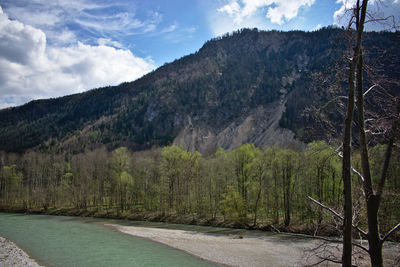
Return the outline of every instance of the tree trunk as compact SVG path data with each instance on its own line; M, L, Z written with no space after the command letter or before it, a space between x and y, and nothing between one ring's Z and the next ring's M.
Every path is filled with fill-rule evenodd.
M344 203L343 239L342 266L352 266L352 197L351 168L351 127L353 119L354 107L355 72L356 62L353 57L350 67L349 76L349 85L348 98L347 111L345 120L344 124L343 147L342 172L343 185Z
M356 79L355 74L357 70L357 83L359 90L358 92L360 97L360 89L362 92L362 72L363 68L362 51L362 36L363 32L368 0L363 0L360 6L360 0L357 0L356 8L354 13L356 21L356 31L357 35L356 44L350 66L348 82L349 86L348 97L348 103L345 123L345 127L343 141L343 156L342 175L344 186L344 196L345 200L344 207L344 224L343 243L342 266L352 266L352 203L351 180L351 135L354 107L354 97L356 85ZM363 105L363 103L358 103L358 105ZM362 118L363 116L363 109L362 111Z
M257 198L255 204L254 210L254 214L253 227L256 227L257 221L257 219L258 207L261 196L261 178L260 178L258 194L257 193Z
M374 195L372 184L372 179L370 169L368 149L368 143L365 130L364 105L363 78L363 68L364 64L363 59L363 55L361 47L361 41L366 12L367 1L363 1L363 5L362 7L359 21L357 20L358 39L360 43L359 47L357 61L358 59L357 70L357 100L358 122L360 146L361 162L362 172L364 180L363 183L364 194L366 199L368 224L368 233L369 251L371 263L371 266L383 266L382 251L382 243L380 238L378 218L379 200L380 196Z
M377 196L371 195L367 200L367 206L368 228L368 235L369 251L371 263L371 267L379 267L383 266L382 249L382 244L379 233L378 214L379 202Z

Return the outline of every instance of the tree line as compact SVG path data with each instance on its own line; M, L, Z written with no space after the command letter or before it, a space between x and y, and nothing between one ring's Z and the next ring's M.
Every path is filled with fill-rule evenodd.
M132 152L124 147L109 151L104 147L78 154L29 152L22 154L0 152L0 202L2 208L40 209L45 211L55 209L76 209L89 211L98 214L114 214L118 216L128 216L134 214L153 214L165 216L187 216L196 220L225 222L225 224L242 227L259 228L272 224L277 227L305 226L316 231L324 225L336 225L338 234L340 223L309 200L308 196L339 211L343 210L343 181L341 177L341 160L329 146L322 142L312 142L302 151L270 147L260 149L250 144L244 144L230 152L220 149L212 155L206 157L197 152L191 153L175 145L138 152ZM381 215L381 228L387 229L400 219L400 211L397 207L400 203L400 182L396 174L400 173L400 151L395 148L388 172L387 189L382 201ZM354 211L358 225L366 225L365 204L360 200L362 196L361 186L356 177L353 177L353 193ZM371 151L371 172L378 172L384 159L385 145L377 145ZM352 165L356 168L361 165L359 153L354 152Z

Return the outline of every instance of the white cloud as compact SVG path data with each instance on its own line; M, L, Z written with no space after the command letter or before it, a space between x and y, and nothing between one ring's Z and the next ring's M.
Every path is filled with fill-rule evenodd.
M88 45L79 42L65 47L48 46L46 42L46 35L43 31L15 20L10 20L0 7L0 108L20 104L33 99L55 97L84 91L93 88L109 85L114 85L126 81L131 81L154 69L154 64L151 59L146 59L135 56L129 50L119 49L119 44L108 39L99 40L99 45Z
M95 42L99 36L106 38L110 38L151 32L156 30L162 20L162 14L158 12L149 12L141 13L139 19L135 7L135 3L116 1L76 0L61 1L47 0L3 0L13 2L7 5L7 12L11 18L40 29L45 32L49 43L59 45L70 44L71 37L74 35L74 31L85 29L86 38L92 37L92 42Z
M265 17L269 19L273 23L281 25L286 21L290 20L296 17L300 8L307 6L311 6L316 0L235 0L217 9L217 11L221 13L225 13L233 19L236 24L244 23L258 12L266 9Z
M174 32L178 27L178 26L177 22L174 22L174 23L167 27L161 30L161 33L167 33Z
M105 46L109 46L122 49L123 48L125 47L120 43L116 41L112 40L109 38L99 38L97 41L98 45Z
M316 1L314 0L286 0L282 1L271 1L276 6L268 8L267 16L273 23L282 24L287 20L290 20L296 17L300 8L306 6L310 6Z
M351 11L348 11L355 5L356 1L357 0L337 0L336 2L337 4L341 4L341 7L337 10L335 11L333 16L334 20L334 24L338 25L347 26L347 24L352 15Z
M48 10L45 12L39 9L36 13L24 7L12 6L7 9L7 13L12 15L12 17L19 18L23 18L24 22L29 25L36 27L44 27L53 26L62 21L63 15L62 11L58 9L50 11Z
M7 15L0 9L0 57L15 63L24 64L34 64L36 61L37 55L41 55L45 49L46 43L45 35L42 31L30 26L26 26L18 21L13 21L9 20Z
M229 16L233 17L235 16L241 19L240 16L237 16L240 14L241 8L237 1L235 1L228 4L218 9L219 12L226 12Z
M368 4L368 16L367 21L375 19L389 18L387 20L376 22L368 22L366 25L366 31L379 30L392 30L394 26L398 27L400 22L400 0L371 0ZM337 0L336 3L341 5L339 9L335 11L333 16L334 24L341 26L347 27L350 19L352 15L351 9L355 6L357 0Z

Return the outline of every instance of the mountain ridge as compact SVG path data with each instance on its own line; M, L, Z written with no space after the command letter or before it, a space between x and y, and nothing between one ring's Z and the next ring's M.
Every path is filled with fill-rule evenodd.
M322 119L317 110L331 99L342 93L345 87L344 71L346 62L340 59L346 54L345 31L334 28L328 28L313 32L295 31L291 32L263 31L245 29L208 41L197 52L165 65L135 81L91 90L83 93L53 99L33 101L22 106L0 110L0 150L22 152L28 149L49 149L79 151L105 144L111 148L126 146L134 150L146 149L154 145L179 144L187 149L210 153L219 147L231 149L241 142L250 142L260 146L278 144L306 142L337 137L340 133L341 115L333 108L325 110ZM374 62L379 61L380 51L392 49L394 55L400 55L399 49L395 45L399 43L399 33L366 33L366 47L372 43L370 57ZM391 80L399 74L395 67L399 60L395 57L389 63L382 61L381 68ZM263 121L268 115L268 110L274 110L273 103L277 103L275 114L281 114L279 120ZM267 142L267 137L279 132L285 132L288 139ZM228 131L236 132L238 138L229 137ZM274 125L274 129L267 130L268 126L262 127L263 123ZM256 129L245 132L249 125ZM317 123L320 130L312 126ZM323 133L329 129L330 134Z

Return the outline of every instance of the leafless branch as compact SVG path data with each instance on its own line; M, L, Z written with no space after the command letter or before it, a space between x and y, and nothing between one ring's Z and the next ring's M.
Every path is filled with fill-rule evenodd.
M393 96L384 88L380 85L379 84L375 84L371 86L363 95L365 97L369 92L375 88L377 88L377 87L381 89L386 96L388 96L388 97L393 99L395 97Z
M327 261L340 264L343 262L335 259L329 258L318 256L317 257L321 260L318 262L310 265L306 265L307 267L318 266L322 263ZM353 265L351 266L357 267L357 265Z
M272 224L270 225L272 229L278 233L282 233L278 230L280 229L278 229L273 225Z
M308 237L313 238L329 242L336 243L342 243L342 240L340 240L332 239L320 236L310 236ZM357 243L353 242L352 241L352 245L361 249L368 253L369 253L369 250L365 247Z
M379 85L375 84L369 88L363 95L364 97L372 90Z
M366 130L365 133L368 133L372 135L382 135L386 133L384 132L374 132L370 130Z
M333 215L342 220L344 220L343 216L334 210L327 206L321 203L309 196L307 197L313 202L326 210L327 210L333 214ZM354 225L352 225L354 229L358 231L363 237L367 237L367 233L358 227Z
M327 260L323 258L321 259L321 257L319 257L321 260L317 262L313 264L307 265L304 266L308 267L317 266L326 261Z
M398 129L399 119L398 121L395 117L393 120L390 139L386 149L383 167L382 168L381 176L379 182L377 192L376 194L378 198L378 202L380 200L387 177L388 167L389 169L389 164L392 152L393 146ZM396 109L396 113L400 115L400 100L398 99L397 98Z
M322 240L328 242L332 243L336 243L341 244L342 242L342 240L329 238L328 237L318 236L313 236L304 234L292 233L285 233L287 232L281 234L283 234L290 235L298 237L302 237L306 238ZM369 253L368 249L365 247L357 243L353 242L352 243L353 245L363 250L368 253ZM362 229L361 231L363 232Z
M317 255L313 254L318 258L318 261L314 263L303 265L309 267L314 266L318 266L322 263L325 262L342 263L341 259L334 255L330 249L327 250L327 244L330 244L328 243L323 243L319 245L316 248L312 249ZM318 239L321 239L325 241L337 243L342 243L341 241L335 240L329 240L329 238L322 238L322 237ZM329 255L320 256L319 254L324 253L325 255L328 251ZM368 253L367 249L363 247L361 247L364 251ZM359 247L359 245L353 243L353 245ZM354 266L358 266L356 265L351 265Z
M325 205L321 203L309 196L307 197L316 204L325 209L329 211L337 217L341 219L342 220L343 220L343 216L334 210Z
M337 97L336 97L326 103L321 107L318 110L318 112L321 112L321 110L325 109L330 105L334 103L336 103L340 100L342 99L347 100L348 97L346 96L339 96Z
M376 18L364 21L366 22L364 23L379 22L386 21L390 19L392 19L394 24L395 20L395 17L392 15L384 18Z
M385 242L388 237L393 233L400 228L400 222L394 227L383 237L381 242L383 242L381 243Z
M365 180L361 173L358 171L353 167L351 167L352 172L356 174L360 179L362 182L363 184L365 181Z
M362 183L364 183L365 180L361 173L351 166L351 171L358 176ZM342 156L341 152L337 152L337 155L341 158L343 158L343 154Z
M341 143L339 147L335 150L334 151L338 154L342 153L340 152L343 146L343 143Z

